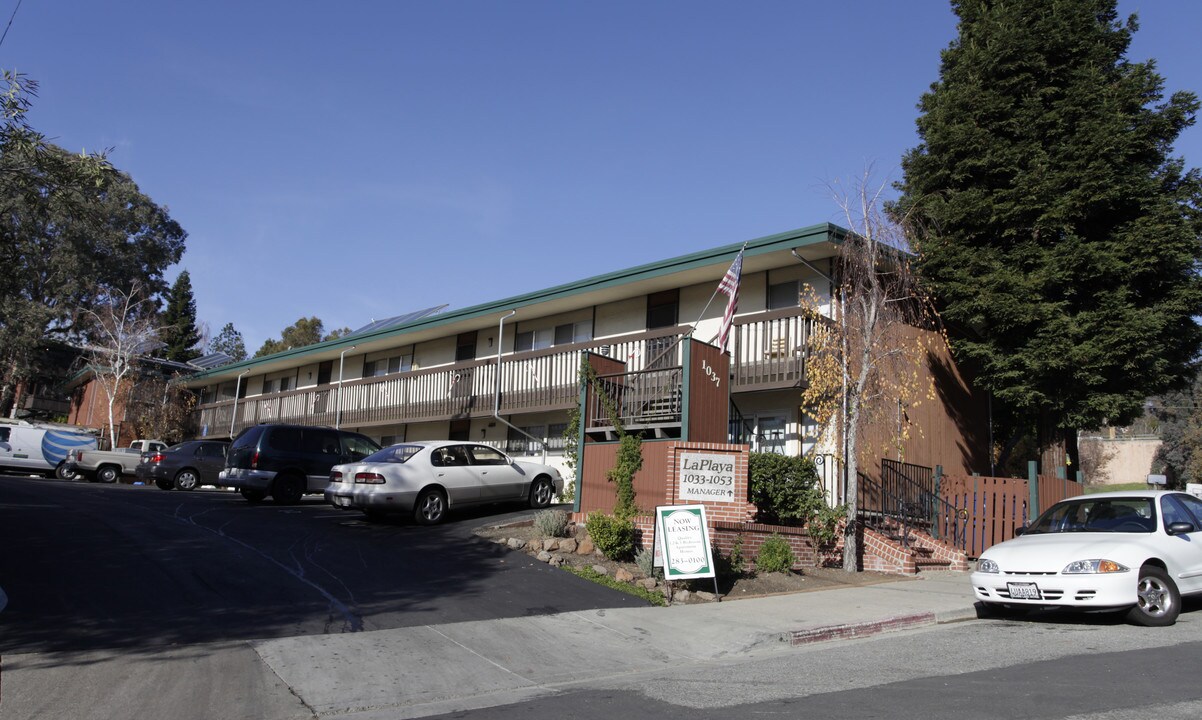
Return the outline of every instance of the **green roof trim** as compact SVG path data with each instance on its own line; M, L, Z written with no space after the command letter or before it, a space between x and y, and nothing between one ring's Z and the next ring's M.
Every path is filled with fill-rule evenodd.
M190 376L187 380L188 384L218 375L238 374L242 371L249 371L257 365L289 358L299 359L318 352L347 348L366 341L401 335L575 295L668 275L733 259L744 246L743 242L641 265L503 299L436 315L371 333L339 338L225 365ZM830 241L838 243L848 231L829 222L759 238L745 242L744 255L748 257Z

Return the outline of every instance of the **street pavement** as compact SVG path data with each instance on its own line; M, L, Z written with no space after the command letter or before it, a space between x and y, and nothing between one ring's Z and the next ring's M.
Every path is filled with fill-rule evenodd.
M881 584L759 598L661 608L610 609L346 634L268 640L252 643L257 654L314 714L367 720L417 717L521 702L607 678L665 670L739 656L753 657L811 643L867 636L881 632L976 618L967 573L940 572Z

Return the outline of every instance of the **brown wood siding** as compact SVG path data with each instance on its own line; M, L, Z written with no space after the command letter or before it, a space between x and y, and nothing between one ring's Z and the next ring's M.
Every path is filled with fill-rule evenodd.
M690 350L691 366L689 370L688 427L686 440L693 442L725 443L728 438L729 429L730 385L729 356L718 348L695 340L690 340Z
M935 333L906 327L903 342L915 342L921 333L928 342L927 362L919 371L920 404L902 410L901 422L910 424L909 437L903 445L901 461L929 467L941 465L946 474L989 473L988 405L987 396L983 391L975 391L953 361L949 350ZM860 470L878 480L880 458L898 459L896 444L898 425L896 404L874 424L862 429L859 445ZM929 379L934 381L934 399L928 397Z
M586 442L581 460L581 498L580 512L585 514L596 511L612 513L616 502L616 491L605 475L615 465L619 444L612 442ZM642 511L651 512L655 506L663 503L669 470L667 465L670 450L677 440L654 441L646 440L642 443L643 467L634 477L635 503Z

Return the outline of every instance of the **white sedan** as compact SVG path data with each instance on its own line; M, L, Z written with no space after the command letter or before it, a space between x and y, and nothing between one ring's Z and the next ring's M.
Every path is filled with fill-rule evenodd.
M1181 609L1181 596L1202 592L1202 500L1183 492L1137 491L1085 495L1059 502L1040 515L1020 536L990 548L981 555L970 580L976 597L989 610L1038 606L1061 606L1088 609L1128 609L1128 620L1147 627L1173 625Z
M441 522L449 508L480 504L523 501L535 508L547 507L563 488L563 479L555 468L542 464L514 460L492 447L479 444L449 441L423 441L392 445L356 462L333 466L325 500L335 507L361 510L371 519L391 513L412 514L418 523L429 525Z

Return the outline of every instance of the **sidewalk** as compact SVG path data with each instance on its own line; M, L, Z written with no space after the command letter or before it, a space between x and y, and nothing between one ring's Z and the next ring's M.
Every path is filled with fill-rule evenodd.
M284 683L319 716L334 715L359 719L416 717L507 704L552 693L578 683L634 673L670 669L735 656L787 651L799 645L976 618L967 572L933 572L923 577L860 587L665 608L613 609L349 634L291 638L253 643L256 651Z

